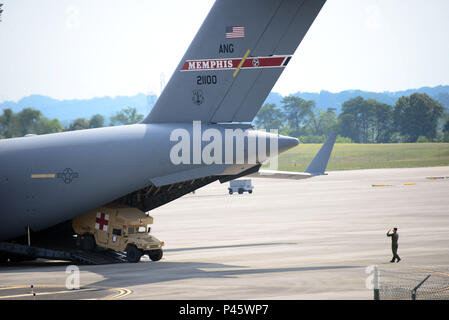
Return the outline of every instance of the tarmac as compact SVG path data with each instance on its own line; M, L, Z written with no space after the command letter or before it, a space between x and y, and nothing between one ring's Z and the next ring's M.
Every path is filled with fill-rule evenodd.
M374 266L395 277L413 271L416 276L412 282L424 278L429 274L439 274L442 294L449 294L449 167L403 169L380 169L331 172L327 175L301 181L253 178L254 193L228 195L227 184L214 183L150 212L156 220L151 232L166 243L164 257L160 262L150 262L146 256L138 264L80 265L80 290L68 290L65 286L67 278L66 267L72 263L44 260L0 265L0 299L252 299L373 299L373 290L367 288L367 267ZM398 226L400 263L391 263L391 243L385 232Z

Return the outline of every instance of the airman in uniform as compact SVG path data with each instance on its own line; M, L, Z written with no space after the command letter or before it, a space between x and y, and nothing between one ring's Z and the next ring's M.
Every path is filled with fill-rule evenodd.
M393 232L391 232L391 228L387 233L387 236L392 238L392 249L393 257L391 261L389 262L394 263L396 259L397 260L396 262L402 261L397 253L398 247L398 242L399 236L397 230L399 230L395 227L393 230Z

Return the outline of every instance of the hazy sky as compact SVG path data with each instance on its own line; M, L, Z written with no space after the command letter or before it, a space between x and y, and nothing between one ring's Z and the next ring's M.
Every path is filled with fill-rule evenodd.
M59 99L88 98L99 96L133 95L140 92L159 94L162 72L167 82L211 7L213 0L121 0L0 0L5 5L0 27L0 101L17 100L30 94L40 94ZM449 0L328 0L315 22L273 90L285 94L301 91L317 92L323 90L335 92L348 89L358 89L374 91L392 91L444 84L449 85Z

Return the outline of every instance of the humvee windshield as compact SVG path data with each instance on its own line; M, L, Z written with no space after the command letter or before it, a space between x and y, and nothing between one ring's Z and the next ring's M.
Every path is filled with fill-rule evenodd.
M131 226L129 227L128 228L128 234L143 233L149 233L151 229L149 225L147 229L145 226Z
M136 227L136 232L139 233L145 233L147 232L147 228L143 226L138 226L140 227Z

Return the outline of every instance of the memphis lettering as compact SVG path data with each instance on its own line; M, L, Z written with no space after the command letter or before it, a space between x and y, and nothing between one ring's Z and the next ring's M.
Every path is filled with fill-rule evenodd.
M217 59L213 60L204 60L186 61L181 70L183 71L206 70L230 69L235 68L234 64L232 59Z

